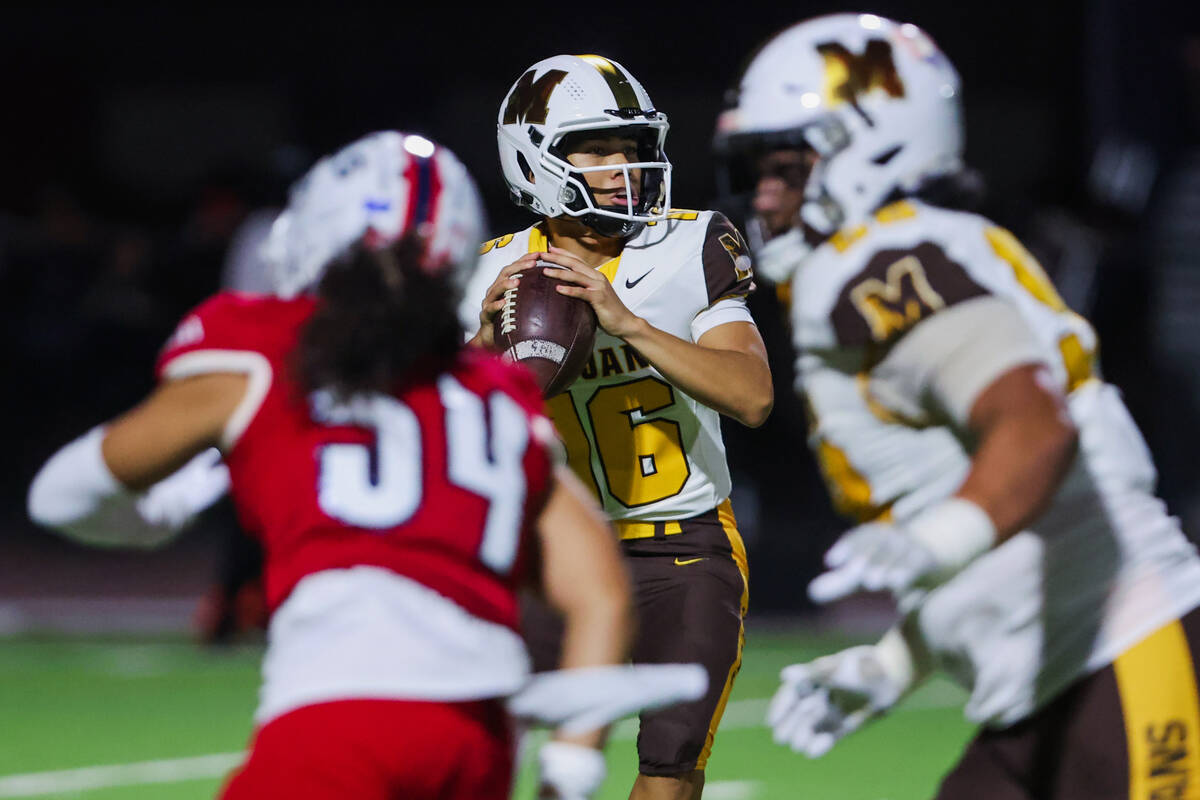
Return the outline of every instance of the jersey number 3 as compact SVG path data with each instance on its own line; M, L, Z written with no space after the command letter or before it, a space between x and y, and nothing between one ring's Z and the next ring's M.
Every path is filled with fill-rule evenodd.
M379 394L357 397L349 403L337 404L329 393L316 392L311 399L312 414L315 420L332 425L369 427L375 434L375 446L344 443L323 445L319 450L318 504L324 513L349 525L384 531L404 524L417 512L423 500L422 448L420 424L412 409L393 397ZM453 377L442 375L437 385L445 415L447 473L450 483L487 499L488 511L478 558L490 569L503 575L511 569L517 553L526 488L523 461L529 435L525 413L512 399L496 391L485 400L461 386Z

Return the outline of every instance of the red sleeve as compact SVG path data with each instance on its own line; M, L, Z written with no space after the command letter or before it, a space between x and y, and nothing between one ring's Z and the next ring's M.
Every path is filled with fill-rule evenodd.
M547 461L547 469L552 470L553 466L565 463L565 452L546 409L546 402L533 374L523 366L508 361L500 356L474 348L467 348L461 356L471 368L469 373L481 376L485 382L504 390L528 415L532 440Z
M161 350L155 366L155 377L160 380L167 377L225 371L246 371L238 362L246 357L235 354L254 353L273 361L295 342L298 328L311 312L311 301L304 299L286 301L275 298L228 292L222 292L210 298L185 315Z

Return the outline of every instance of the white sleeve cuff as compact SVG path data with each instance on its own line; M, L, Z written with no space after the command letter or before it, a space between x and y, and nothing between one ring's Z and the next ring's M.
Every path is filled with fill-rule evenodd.
M728 297L720 300L698 313L691 322L691 334L693 342L697 342L708 331L720 325L732 322L749 322L753 325L754 321L747 307L745 297Z
M908 534L928 548L944 572L954 574L995 545L997 537L997 531L994 523L986 511L974 502L958 496L953 496L928 508L902 524Z

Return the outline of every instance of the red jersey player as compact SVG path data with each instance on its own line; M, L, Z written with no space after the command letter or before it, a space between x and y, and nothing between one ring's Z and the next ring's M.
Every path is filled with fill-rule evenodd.
M469 272L483 221L470 175L450 152L417 135L375 133L320 161L294 189L268 243L275 272L275 296L215 295L183 320L159 357L159 387L137 408L65 446L43 468L29 491L30 516L86 542L116 544L155 544L222 485L223 474L207 449L220 448L241 522L264 543L271 625L251 756L224 789L225 798L508 798L512 768L509 716L501 699L512 694L515 711L562 725L540 755L546 796L585 799L604 776L598 728L620 714L702 692L700 668L635 675L614 665L624 660L630 634L628 587L613 535L565 467L555 466L553 432L532 379L517 367L464 350L454 311L459 278ZM545 594L564 612L569 630L560 673L529 682L527 656L517 632L516 591L530 565L537 565Z

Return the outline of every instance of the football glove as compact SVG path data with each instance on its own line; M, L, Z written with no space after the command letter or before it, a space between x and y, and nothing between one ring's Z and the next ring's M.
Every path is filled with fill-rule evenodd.
M229 472L217 448L209 448L193 458L173 474L150 487L137 502L137 511L147 523L175 532L182 530L202 511L210 506L228 491L230 484Z
M996 530L988 514L972 501L953 497L930 508L903 524L869 523L853 528L842 536L825 555L825 564L829 569L811 582L808 589L810 597L817 603L827 603L860 591L889 590L899 597L914 588L928 588L943 583L996 543Z
M606 764L603 754L597 749L559 741L549 741L540 748L538 757L540 777L539 797L548 800L588 800L600 787L606 774Z
M869 720L887 711L915 684L918 674L912 653L899 629L893 628L875 645L857 646L807 663L788 666L781 673L782 684L775 694L768 708L767 720L775 741L811 758L817 758L828 752L837 741L856 730Z

